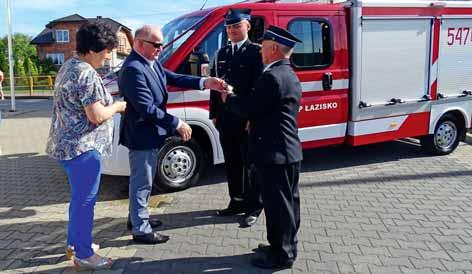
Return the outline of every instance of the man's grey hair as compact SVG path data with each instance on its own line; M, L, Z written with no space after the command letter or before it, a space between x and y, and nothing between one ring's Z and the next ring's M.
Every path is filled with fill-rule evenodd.
M278 42L279 49L281 53L287 57L290 57L293 52L293 48L288 47L279 43Z

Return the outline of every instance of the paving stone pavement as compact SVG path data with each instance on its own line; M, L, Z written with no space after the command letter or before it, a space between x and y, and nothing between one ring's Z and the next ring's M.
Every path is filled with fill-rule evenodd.
M265 240L266 235L263 217L252 228L239 229L235 218L214 218L215 210L224 207L227 202L227 192L222 166L211 168L197 186L185 191L169 194L173 199L171 203L151 211L165 223L160 229L172 238L167 244L146 246L133 244L125 227L127 212L127 178L104 176L95 213L94 241L101 245L100 254L110 256L116 260L112 270L96 273L219 273L341 273L378 274L411 273L418 274L457 273L472 274L472 146L463 144L450 156L432 157L422 153L417 143L408 140L355 148L343 147L317 149L305 153L300 183L302 222L299 237L299 257L293 269L275 272L260 270L250 266L249 262L253 254L252 249ZM19 113L6 113L0 124L0 145L4 152L0 159L0 273L75 273L64 254L67 203L70 196L65 174L58 165L43 154L45 141L49 128L49 110L51 102L43 100L25 100L19 102ZM7 102L1 102L0 109L8 109Z

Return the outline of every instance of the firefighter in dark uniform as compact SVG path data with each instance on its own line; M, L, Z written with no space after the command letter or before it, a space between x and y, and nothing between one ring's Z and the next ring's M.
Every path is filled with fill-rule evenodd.
M247 96L242 96L229 92L221 94L222 99L226 104L227 109L243 117L247 117L250 121L248 148L250 162L255 163L257 180L260 183L266 220L267 238L270 245L260 244L257 250L263 255L256 258L251 262L256 266L264 268L291 268L297 256L297 234L300 224L300 200L298 186L300 167L302 156L301 144L298 135L297 119L302 92L300 82L291 67L289 58L298 39L287 31L276 27L270 26L263 36L262 49L263 62L266 66L263 73L256 83L255 92Z
M250 177L250 170L247 164L247 132L248 120L226 110L217 91L211 91L210 100L210 118L218 129L225 159L225 166L230 198L228 207L216 213L220 216L230 216L245 213L240 222L241 227L249 227L255 223L262 210L262 203L257 184ZM230 9L225 16L225 25L230 43L216 53L212 67L212 75L223 79L234 88L236 95L247 95L253 92L254 84L261 74L263 69L262 59L260 51L260 45L252 42L248 39L248 32L250 28L250 9Z

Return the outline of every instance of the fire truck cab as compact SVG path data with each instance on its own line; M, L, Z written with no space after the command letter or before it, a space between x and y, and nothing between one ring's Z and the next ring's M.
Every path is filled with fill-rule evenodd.
M333 145L346 144L357 146L409 137L419 138L423 148L433 154L439 155L451 153L463 138L472 121L472 2L462 1L374 0L332 1L247 1L237 4L196 11L173 20L163 28L166 46L159 60L169 69L181 73L205 76L217 50L228 42L222 18L229 8L248 8L252 10L250 39L255 42L269 25L275 25L289 30L303 42L294 48L291 63L302 84L303 93L298 122L300 136L304 149ZM173 191L189 187L197 181L207 163L218 164L224 161L217 131L209 119L209 91L185 90L169 87L168 111L187 121L193 128L192 141L185 143L177 137L171 137L161 150L156 179L156 188ZM126 148L118 144L120 118L117 114L116 121L113 156L104 159L104 173L114 175L130 175Z

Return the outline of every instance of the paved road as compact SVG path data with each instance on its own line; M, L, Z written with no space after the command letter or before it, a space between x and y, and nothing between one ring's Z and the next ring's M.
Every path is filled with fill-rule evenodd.
M356 148L343 147L318 149L306 153L301 178L302 226L299 239L299 259L292 270L280 271L276 273L418 273L472 273L472 147L463 143L453 155L433 158L424 154L415 142L401 141ZM198 186L182 192L169 194L174 201L151 211L163 220L165 225L160 229L172 237L168 243L154 246L134 245L125 227L127 212L127 178L107 176L103 178L95 216L95 241L101 244L101 253L117 259L112 270L106 273L274 273L256 269L249 265L252 249L266 238L263 218L251 229L239 229L235 218L213 218L214 210L226 206L227 193L222 166L217 166L209 170ZM69 193L65 175L58 165L46 157L43 152L49 125L50 100L19 101L18 113L10 114L0 123L0 146L4 149L0 160L0 273L74 273L64 255L67 202ZM5 103L0 103L0 109L5 109Z

